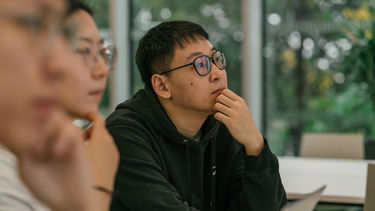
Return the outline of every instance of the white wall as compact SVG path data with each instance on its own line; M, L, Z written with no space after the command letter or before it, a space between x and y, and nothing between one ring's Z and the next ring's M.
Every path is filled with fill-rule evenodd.
M244 36L242 59L242 95L248 104L254 120L259 130L263 132L262 124L263 118L262 114L263 112L263 96L262 85L263 81L262 72L262 0L243 0L242 3L243 12L242 10L243 29L245 37Z
M131 91L131 68L131 52L130 54L131 49L129 33L130 29L130 7L129 0L110 0L109 4L110 8L110 23L112 31L114 41L118 48L119 55L118 60L117 67L115 71L111 72L110 76L111 86L110 106L110 110L114 110L114 107L121 102L130 97Z

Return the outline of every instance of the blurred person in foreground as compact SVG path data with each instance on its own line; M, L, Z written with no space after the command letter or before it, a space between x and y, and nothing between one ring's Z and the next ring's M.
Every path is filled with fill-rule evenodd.
M33 199L28 191L18 190L23 188L19 183L15 168L18 162L19 174L32 193L54 210L67 211L103 210L99 204L108 202L108 195L98 196L93 186L106 186L112 178L101 177L97 182L92 174L108 166L99 163L95 166L90 165L90 157L97 156L102 157L102 152L109 149L102 147L103 143L108 144L103 139L111 139L104 127L104 120L95 114L88 117L94 122L90 132L87 148L83 147L83 132L71 123L71 119L58 108L58 95L61 84L65 79L67 70L74 68L75 64L70 59L73 45L72 32L66 24L66 2L62 0L8 0L0 2L0 109L0 141L2 145L0 179L0 206L5 206L7 210L43 210L37 205L31 205L27 202ZM116 150L109 153L116 156ZM8 150L13 153L2 154Z
M144 83L145 87L128 100L118 105L116 109L107 119L107 127L114 138L120 153L120 162L115 183L115 192L111 206L111 211L139 210L168 211L204 210L219 211L277 211L286 203L286 196L279 173L277 157L272 153L268 143L256 127L245 101L227 87L227 61L224 53L212 45L206 32L200 25L186 21L173 21L162 23L149 30L144 37L140 40L136 56L136 62Z

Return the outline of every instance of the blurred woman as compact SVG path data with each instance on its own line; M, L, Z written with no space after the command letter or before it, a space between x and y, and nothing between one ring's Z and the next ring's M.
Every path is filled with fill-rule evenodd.
M96 115L99 109L99 105L105 89L108 72L114 68L117 54L116 49L109 41L102 39L94 20L92 11L87 5L78 2L74 4L69 11L68 24L75 26L76 30L74 42L71 53L70 61L76 65L65 72L66 76L62 81L60 91L58 95L59 103L66 112L72 121L78 118L82 118L90 120L94 117L100 118L101 126L105 128L104 119ZM86 151L92 151L92 153L88 153L88 158L90 165L93 170L92 175L93 185L96 189L95 196L104 197L108 201L107 207L103 207L99 210L108 210L111 196L107 194L113 191L114 174L118 166L118 156L114 156L113 154L117 155L117 149L112 139L104 138L100 140L100 144L93 144L87 141ZM90 136L90 129L85 135ZM110 180L105 178L112 178Z
M118 161L118 154L112 139L106 130L103 118L96 114L97 110L89 108L83 113L73 113L62 103L70 115L66 115L58 108L60 103L65 101L63 89L71 77L70 72L81 65L78 60L85 54L92 55L98 67L105 63L104 58L110 58L110 54L103 45L95 45L98 54L75 50L78 41L72 35L72 21L65 25L65 0L8 0L0 2L0 120L0 141L3 145L0 152L0 210L40 210L44 209L31 195L18 178L16 169L18 161L19 173L25 183L36 196L54 210L67 211L104 210L108 209L113 178ZM83 147L83 132L73 125L71 120L73 116L80 117L85 116L94 123L87 135L87 147ZM99 74L101 79L96 83L101 85L90 85L88 94L97 100L89 101L97 106L102 93L103 79L107 75L108 69L102 67ZM82 24L87 24L87 17L82 18L78 14L77 23L82 20ZM87 91L86 87L73 92L72 94L81 90ZM92 36L94 43L98 37ZM72 17L76 15L71 9ZM98 30L94 27L93 31Z

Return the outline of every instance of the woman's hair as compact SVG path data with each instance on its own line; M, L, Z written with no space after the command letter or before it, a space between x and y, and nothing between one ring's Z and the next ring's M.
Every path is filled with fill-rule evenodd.
M92 16L93 16L93 9L87 4L80 0L70 0L69 3L67 12L67 16L69 16L73 14L75 12L79 10L82 10L86 12Z

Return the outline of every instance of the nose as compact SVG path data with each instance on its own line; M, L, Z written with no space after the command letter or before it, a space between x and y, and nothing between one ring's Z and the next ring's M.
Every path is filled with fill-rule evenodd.
M69 62L70 49L67 40L62 37L58 37L51 42L48 48L44 53L44 55L42 59L42 73L46 81L50 83L55 82L62 79L64 76L67 68L72 68L73 66L72 62L70 60Z
M226 74L226 73L225 69L221 70L211 61L211 71L209 75L209 78L211 82L212 82L223 79Z

